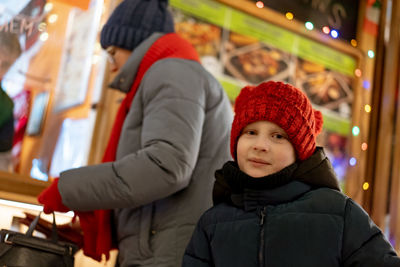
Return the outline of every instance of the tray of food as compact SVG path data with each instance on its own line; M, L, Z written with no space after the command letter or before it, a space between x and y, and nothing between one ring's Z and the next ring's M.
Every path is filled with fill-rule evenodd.
M334 110L338 109L340 104L346 103L350 106L352 102L353 98L353 93L350 87L349 83L343 75L330 71L324 71L308 75L303 79L302 84L302 88L307 94L311 101L315 104L330 109Z
M259 42L232 49L225 55L224 60L225 71L230 75L234 77L248 82L253 84L257 84L263 81L274 79L275 80L285 80L289 74L289 67L288 56L283 52Z
M221 36L221 28L214 25L193 20L186 20L175 23L175 29L177 33L185 39L189 41L196 49L200 56L212 56L216 57L218 53L220 48Z

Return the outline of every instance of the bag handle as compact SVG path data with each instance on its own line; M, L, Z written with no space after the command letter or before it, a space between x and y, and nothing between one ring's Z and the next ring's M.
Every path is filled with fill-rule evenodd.
M32 236L33 232L35 229L37 225L41 215L42 211L40 211L38 215L31 223L26 233L27 236ZM59 242L58 241L58 236L56 224L55 219L55 214L56 213L52 212L53 218L52 229L52 233L51 240L55 243Z

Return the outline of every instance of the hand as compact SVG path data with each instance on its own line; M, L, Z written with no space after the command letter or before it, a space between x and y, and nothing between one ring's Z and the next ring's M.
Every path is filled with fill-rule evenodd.
M39 203L43 204L44 208L43 209L44 213L48 214L53 212L56 211L63 212L67 212L71 210L62 203L62 199L58 189L58 184L59 178L56 178L53 182L49 187L42 191L38 198Z

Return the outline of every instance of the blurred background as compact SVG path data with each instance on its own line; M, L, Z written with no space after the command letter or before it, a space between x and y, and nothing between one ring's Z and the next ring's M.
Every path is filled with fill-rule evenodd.
M235 0L169 0L170 8L175 20L175 30L196 47L203 64L222 84L232 104L243 86L269 80L278 80L291 83L305 92L315 107L323 113L324 129L318 140L319 145L324 146L337 174L344 192L361 205L384 232L396 250L400 253L400 108L398 99L400 70L400 2L393 0L355 0L349 1L281 0L277 1ZM121 93L106 89L113 76L109 70L106 54L99 45L99 32L119 0L0 0L0 77L1 81L0 100L0 194L0 228L22 229L17 219L27 211L37 214L40 209L35 198L62 170L100 162L106 145L116 111L123 97ZM76 266L94 266L98 264L81 255L76 259ZM60 223L69 221L73 214L57 214ZM112 266L113 258L106 264Z

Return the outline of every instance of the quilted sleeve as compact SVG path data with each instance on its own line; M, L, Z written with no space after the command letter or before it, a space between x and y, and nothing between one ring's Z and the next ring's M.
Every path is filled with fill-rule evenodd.
M185 267L203 267L214 266L212 257L211 250L207 234L203 227L204 215L200 219L196 227L189 244L186 249L184 254L182 266Z
M345 213L343 244L342 252L343 260L343 266L352 266L375 267L383 266L388 267L400 266L400 261L391 245L379 229L364 210L352 200L348 199L346 204Z

